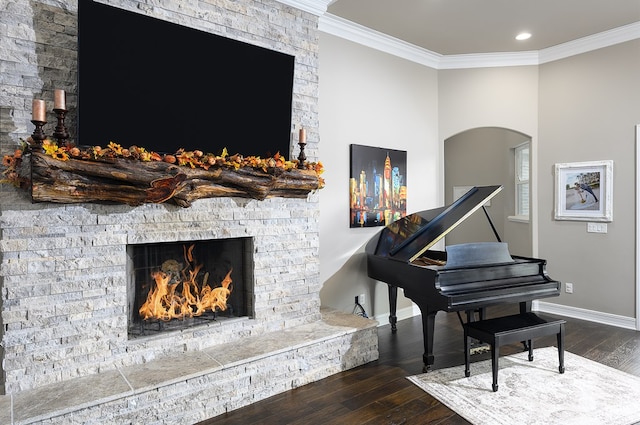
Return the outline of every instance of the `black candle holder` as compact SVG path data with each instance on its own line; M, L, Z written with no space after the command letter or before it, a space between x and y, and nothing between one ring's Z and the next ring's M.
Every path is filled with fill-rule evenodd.
M306 156L304 150L306 143L307 142L297 142L300 147L300 152L298 158L298 169L304 169L305 167Z
M47 138L44 132L43 127L47 122L46 121L30 120L35 126L34 133L30 136L33 140L33 144L31 146L31 150L39 152L43 152L43 141Z
M53 108L57 118L57 125L55 128L53 135L57 140L59 146L63 146L66 144L66 140L69 138L69 134L65 126L64 122L67 111L66 109Z

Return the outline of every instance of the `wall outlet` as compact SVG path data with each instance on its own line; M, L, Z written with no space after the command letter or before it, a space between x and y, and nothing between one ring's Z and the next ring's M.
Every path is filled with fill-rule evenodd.
M569 294L572 294L573 292L573 283L566 282L565 285L565 292Z
M365 294L363 293L358 296L358 301L360 305L364 306L366 303Z

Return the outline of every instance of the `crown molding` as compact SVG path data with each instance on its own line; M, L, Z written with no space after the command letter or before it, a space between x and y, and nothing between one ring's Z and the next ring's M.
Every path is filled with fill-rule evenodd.
M329 4L336 0L276 0L279 2L299 9L308 12L317 16L321 16L326 13L327 8Z
M545 49L540 51L540 64L557 60L622 43L640 38L640 21L627 25L565 43Z
M427 50L355 23L331 14L325 14L319 18L319 30L325 33L329 34L375 49L421 64L433 68L438 68L442 55Z
M632 40L640 39L640 22L631 24L538 51L470 54L458 55L442 55L414 45L331 14L323 14L319 20L319 30L332 35L418 63L436 69L460 69L490 67L525 66L536 65L553 61Z
M537 51L529 51L525 52L484 53L476 54L444 55L439 63L438 69L463 69L472 68L516 66L535 65L539 65L539 55Z

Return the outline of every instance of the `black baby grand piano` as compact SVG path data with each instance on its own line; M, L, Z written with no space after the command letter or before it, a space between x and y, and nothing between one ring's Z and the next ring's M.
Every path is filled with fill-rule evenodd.
M435 316L438 311L453 312L480 312L480 317L484 316L484 309L489 306L508 303L520 303L521 312L530 310L532 300L560 295L560 283L546 275L545 260L510 255L506 246L500 240L486 210L484 210L498 242L464 244L447 247L446 252L429 249L469 216L502 190L502 186L485 186L473 188L449 206L413 213L386 226L369 241L366 247L368 276L389 284L390 320L392 331L396 331L396 307L398 287L403 288L405 295L418 305L422 313L424 348L424 371L428 370L434 362L433 343ZM476 315L467 314L468 318Z

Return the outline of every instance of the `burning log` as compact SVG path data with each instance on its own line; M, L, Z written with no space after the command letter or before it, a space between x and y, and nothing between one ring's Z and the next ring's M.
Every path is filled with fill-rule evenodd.
M166 321L200 316L206 312L225 311L227 307L227 301L232 291L230 287L232 282L230 270L222 281L219 287L212 288L207 282L209 273L201 274L202 264L197 264L192 255L194 244L185 250L186 267L180 271L176 270L177 261L169 260L164 263L162 269L151 274L155 284L150 288L146 300L139 309L140 317L144 320L150 320L154 319Z

